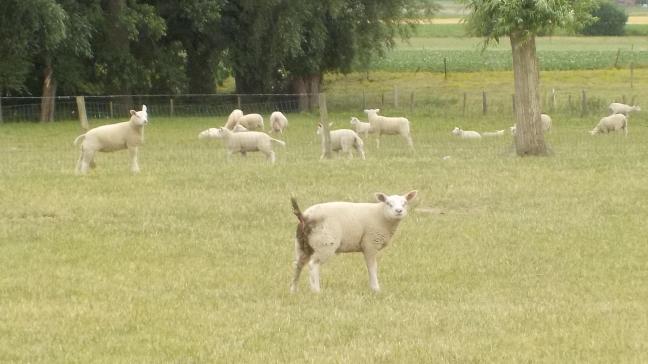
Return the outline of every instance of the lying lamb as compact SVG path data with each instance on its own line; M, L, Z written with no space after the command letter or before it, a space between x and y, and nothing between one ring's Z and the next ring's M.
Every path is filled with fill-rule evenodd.
M621 103L611 103L608 108L609 112L610 110L610 115L618 114L622 114L626 116L628 116L630 112L635 111L639 111L641 110L640 106L632 106Z
M248 152L261 151L273 165L275 162L275 154L272 148L272 142L276 142L285 147L285 142L272 138L267 133L251 131L245 132L235 133L226 128L222 127L221 128L217 128L212 137L223 140L225 144L227 153L228 161L233 153L240 153L244 156L246 156Z
M259 114L247 114L242 116L238 119L237 123L241 125L249 130L254 130L259 129L264 130L264 124L263 117Z
M130 110L131 117L129 121L106 125L101 126L94 128L79 136L73 141L76 146L81 140L81 153L76 168L76 173L86 174L89 168L95 168L94 156L96 152L111 152L124 149L128 149L131 161L131 173L138 173L140 170L138 163L138 148L143 142L143 127L148 123L147 106L142 104L142 110L138 111Z
M373 133L373 129L371 129L371 124L367 122L363 122L358 119L355 117L351 117L350 124L351 124L353 129L360 135L361 135L365 138L367 138L369 133Z
M349 158L353 158L352 148L355 148L363 160L365 160L365 156L363 148L364 144L362 140L354 130L347 129L330 130L331 147L331 151L342 151L342 153L348 153ZM325 155L325 143L323 130L321 122L320 124L319 122L316 134L321 136L322 146L322 153L319 159L323 159Z
M278 111L274 111L271 115L269 120L270 126L272 132L278 132L282 134L283 134L283 131L287 128L288 124L288 120L284 114Z
M294 273L290 288L292 293L297 290L298 280L303 266L308 263L310 271L310 287L313 292L320 292L320 266L336 253L363 252L369 275L369 286L376 292L380 290L377 274L378 267L376 258L378 251L386 247L395 233L400 222L407 214L407 205L418 193L414 190L403 196L399 195L388 196L382 193L375 193L378 203L366 203L332 202L316 204L301 212L295 199L291 198L293 210L299 221L296 231L295 248Z
M368 115L368 120L374 132L378 134L377 143L378 148L380 144L380 136L384 134L387 135L400 135L406 139L408 145L413 149L413 143L410 132L410 123L408 119L403 117L391 117L379 116L378 113L381 109L367 109L363 111Z
M217 138L217 136L218 128L209 128L199 133L198 138L201 139L212 139ZM242 125L236 124L232 130L232 132L236 133L239 132L247 132L248 130L244 127Z
M622 114L615 114L605 117L601 118L599 122L591 132L590 130L590 134L593 135L601 133L606 133L623 129L626 137L628 133L628 128L627 117Z
M543 132L547 132L551 129L552 125L552 120L550 116L546 114L541 114L541 120L542 128ZM515 124L509 128L512 135L516 135L516 124Z
M228 117L225 127L231 130L237 125L238 121L238 119L244 115L242 111L238 109L236 109L232 111Z
M484 137L491 137L500 136L504 135L504 130L498 130L494 132L483 132L481 135Z
M481 135L478 132L474 131L465 131L460 128L456 127L455 127L451 133L454 135L463 139L481 139Z

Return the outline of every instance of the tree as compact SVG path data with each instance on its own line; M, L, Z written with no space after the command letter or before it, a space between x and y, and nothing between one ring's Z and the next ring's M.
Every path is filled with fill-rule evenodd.
M598 36L607 35L620 36L624 34L625 30L625 25L628 19L628 17L624 10L618 6L608 1L603 1L597 9L593 11L592 15L596 18L596 20L582 29L581 33L587 35Z
M470 34L485 37L484 48L492 41L498 42L501 37L509 36L511 44L515 94L515 117L517 128L515 139L516 153L521 156L534 155L546 155L547 151L540 119L539 74L538 61L535 45L536 34L550 34L557 27L579 27L592 21L591 11L597 4L592 0L463 0L471 13L465 18Z

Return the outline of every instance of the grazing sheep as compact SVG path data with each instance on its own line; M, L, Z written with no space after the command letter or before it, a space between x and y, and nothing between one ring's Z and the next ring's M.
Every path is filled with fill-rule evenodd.
M628 133L628 128L627 117L622 114L615 114L605 117L601 118L599 122L590 133L592 135L602 133L606 133L623 129L626 137Z
M235 133L226 128L223 127L217 128L213 135L213 138L221 139L224 141L227 153L228 161L233 153L240 153L244 156L246 156L248 152L261 151L273 165L275 162L275 154L272 148L272 142L276 142L285 147L285 142L272 138L268 134L261 132L249 131L247 132Z
M249 130L255 130L259 128L264 131L264 124L263 117L259 114L247 114L242 116L238 120L238 124L242 125Z
M355 117L351 117L350 124L351 124L353 129L360 135L361 135L365 138L367 138L369 133L373 133L373 130L370 123L361 121Z
M491 137L500 136L504 135L504 130L498 130L494 132L483 132L481 135L484 137Z
M148 123L147 106L142 104L142 110L138 111L130 110L131 117L129 121L106 125L101 126L94 128L79 136L74 141L74 146L81 142L81 153L76 166L76 173L86 174L89 168L95 168L94 156L96 152L111 152L124 149L128 149L131 161L131 173L138 173L140 170L138 163L138 146L143 143L143 127Z
M201 139L212 139L217 138L217 134L218 128L209 128L199 133L198 138ZM235 133L240 132L246 132L249 130L247 129L241 125L237 124L231 131Z
M287 128L288 124L288 120L283 113L279 112L280 111L276 111L271 114L269 121L271 130L271 132L278 132L282 134L283 134L283 131Z
M348 129L339 129L330 131L331 151L342 151L342 153L348 153L349 158L353 158L353 154L351 148L355 148L363 160L365 160L365 156L363 148L364 144L362 140L355 131ZM319 159L323 159L325 155L325 143L323 130L321 122L320 124L319 122L316 134L321 136L322 146L322 153Z
M552 120L550 116L546 114L541 114L541 123L543 132L549 132L552 126ZM515 124L509 128L512 135L516 135L516 124Z
M291 198L293 210L299 221L296 231L295 248L294 273L290 288L292 293L297 290L298 280L303 266L308 263L310 271L310 287L313 292L320 292L320 266L336 253L363 252L369 275L369 287L376 292L380 290L377 274L377 252L387 246L402 219L407 215L407 204L418 194L415 190L403 195L393 195L389 196L382 193L375 193L378 203L366 203L332 202L317 204L310 207L302 213L299 208L295 199Z
M456 127L450 132L454 135L463 139L481 139L481 135L478 132L474 131L465 131L460 128Z
M622 114L626 116L628 116L630 112L635 111L639 111L641 110L640 106L632 106L621 103L611 103L608 108L609 112L610 110L610 115L618 114Z
M236 109L232 111L228 117L225 127L231 130L237 125L238 121L238 119L244 115L242 111L238 109Z
M405 138L410 148L413 148L413 143L410 132L410 123L408 119L403 117L391 117L379 116L378 113L381 109L365 109L364 111L368 116L368 120L374 132L378 134L377 143L378 148L380 144L380 137L382 134L389 135L400 135Z

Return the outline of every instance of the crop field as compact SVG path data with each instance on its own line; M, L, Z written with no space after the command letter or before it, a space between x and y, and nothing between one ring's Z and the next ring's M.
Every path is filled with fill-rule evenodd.
M426 113L410 114L416 151L408 152L400 139L386 136L377 150L372 135L366 141L367 160L339 158L320 161L314 114L291 114L286 148L276 147L278 163L270 167L259 154L227 161L221 144L215 141L198 141L197 132L224 122L213 118L159 118L152 107L140 157L141 174L130 175L126 152L97 155L97 168L84 177L73 175L78 151L71 143L79 133L78 122L1 124L0 129L0 304L0 362L246 362L434 362L648 362L648 224L648 182L648 127L640 112L632 121L628 138L621 135L589 136L593 118L554 114L554 129L545 136L553 154L547 158L515 158L510 136L473 142L453 138L449 132L455 124L480 131L508 128L510 120L495 115L465 119L452 115L430 121ZM308 291L306 269L297 294L289 294L295 222L288 199L293 194L303 207L328 200L373 201L373 192L398 193L418 189L419 196L389 247L380 255L379 270L382 292L376 295L369 290L364 262L360 254L339 255L322 267L323 292L317 296ZM342 128L352 112L331 111L330 119Z

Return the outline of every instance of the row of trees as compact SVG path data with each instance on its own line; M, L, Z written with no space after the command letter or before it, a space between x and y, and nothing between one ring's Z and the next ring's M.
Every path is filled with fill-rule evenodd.
M141 94L214 93L218 83L230 73L235 77L237 93L258 93L281 92L317 93L324 72L349 72L354 66L367 67L373 58L392 46L397 36L408 36L412 30L411 22L418 17L430 15L435 8L431 0L3 0L0 15L0 95L36 95L50 97L60 94ZM47 119L52 112L45 105L42 118Z

